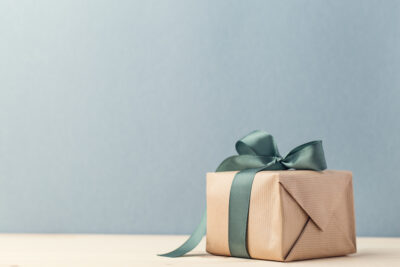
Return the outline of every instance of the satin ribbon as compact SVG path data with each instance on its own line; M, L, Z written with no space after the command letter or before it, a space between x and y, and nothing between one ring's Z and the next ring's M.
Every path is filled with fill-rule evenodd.
M272 135L259 130L252 132L235 143L236 150L238 154L227 158L218 167L216 172L229 171L239 171L234 178L231 187L229 205L229 247L231 255L237 257L250 258L247 248L247 241L246 243L248 215L252 183L257 172L265 170L285 170L290 169L322 171L327 168L321 140L306 143L295 148L288 153L286 157L282 157L279 153L277 146ZM158 256L175 257L182 256L196 247L206 233L206 213L205 211L199 225L186 242L173 251Z

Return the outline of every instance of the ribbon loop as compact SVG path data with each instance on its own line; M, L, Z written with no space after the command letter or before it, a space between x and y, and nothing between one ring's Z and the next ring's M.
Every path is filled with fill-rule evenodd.
M256 130L247 135L238 141L235 146L237 151L239 155L248 155L263 156L276 157L280 157L279 151L272 135L268 134L267 132Z
M321 171L327 168L327 164L326 163L321 139L316 141L309 142L299 146L289 152L287 156L280 162L288 168L298 169L309 170Z

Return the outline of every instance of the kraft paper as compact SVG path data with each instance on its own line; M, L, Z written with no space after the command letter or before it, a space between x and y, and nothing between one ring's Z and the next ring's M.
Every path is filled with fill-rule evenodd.
M247 235L247 247L251 258L280 261L289 261L345 255L356 252L355 229L352 178L351 172L329 170L321 171L288 170L284 171L263 171L256 174L251 191ZM231 185L236 172L216 172L207 174L207 225L206 250L212 254L230 256L228 238L229 198Z

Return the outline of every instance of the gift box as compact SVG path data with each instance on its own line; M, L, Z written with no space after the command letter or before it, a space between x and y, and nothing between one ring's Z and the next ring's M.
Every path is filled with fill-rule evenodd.
M345 255L356 252L355 225L353 201L352 174L348 171L325 170L320 172L300 170L289 170L285 171L261 171L255 175L251 189L246 238L248 254L251 258L280 261L289 261ZM206 246L207 252L217 255L230 256L228 228L229 228L229 208L230 192L233 180L237 172L215 172L207 174L207 223Z
M207 252L218 255L288 262L289 261L345 255L356 252L356 246L352 175L349 171L327 170L327 166L321 140L305 143L293 149L283 158L279 152L273 136L263 131L254 131L237 141L235 147L238 154L229 157L222 161L216 170L207 174L207 210L198 226L187 241L176 249L160 256L179 257L192 250L201 240L205 233L207 237L206 246Z

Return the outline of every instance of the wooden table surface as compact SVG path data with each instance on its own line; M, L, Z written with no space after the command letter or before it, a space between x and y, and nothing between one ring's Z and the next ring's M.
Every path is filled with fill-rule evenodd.
M231 267L242 266L281 266L285 265L296 266L361 266L366 267L371 266L400 267L400 238L357 238L358 253L349 256L329 258L286 263L215 256L206 254L204 249L205 240L192 252L185 257L173 258L157 257L157 253L168 251L176 247L185 240L186 236L116 235L72 235L64 234L60 235L46 234L0 234L0 266L16 267L33 266L47 267L70 266L94 266L98 267L105 266L119 267L132 266L138 267L153 266L219 266L227 266Z

